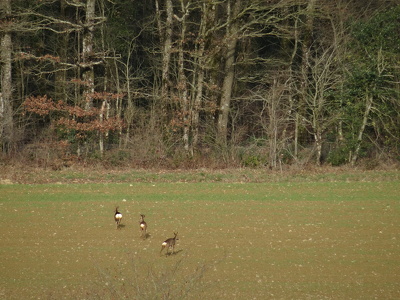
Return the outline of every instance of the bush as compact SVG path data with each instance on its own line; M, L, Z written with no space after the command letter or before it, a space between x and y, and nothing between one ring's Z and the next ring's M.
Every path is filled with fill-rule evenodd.
M96 280L96 290L91 292L89 290L85 298L90 299L184 299L204 299L209 298L213 295L206 295L207 290L204 278L206 272L218 262L209 264L205 263L199 265L187 274L188 267L184 265L184 259L175 261L172 265L168 264L165 268L158 270L153 266L132 261L132 273L128 276L120 270L106 270L98 269L98 280ZM122 282L121 278L124 278Z
M114 150L116 151L111 151L108 153L107 154L106 158L108 162L109 163L113 166L119 166L129 164L132 158L131 155L132 154L128 151L124 150Z
M345 147L339 147L330 151L327 158L327 162L329 163L333 166L340 166L345 164L349 162L349 150Z
M241 161L243 166L246 167L257 167L264 166L266 163L265 158L260 156L261 155L248 155L244 157L243 157Z

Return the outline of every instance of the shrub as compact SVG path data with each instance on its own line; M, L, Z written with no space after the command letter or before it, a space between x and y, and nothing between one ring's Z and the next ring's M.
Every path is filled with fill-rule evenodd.
M330 151L327 158L327 162L331 164L333 166L339 166L348 163L349 159L349 150L345 147L339 147Z
M204 263L197 266L188 274L185 272L188 268L184 264L184 259L179 259L171 265L169 264L159 271L153 266L132 261L132 272L128 275L120 270L108 270L98 269L98 277L96 290L92 292L88 291L86 298L89 299L183 299L194 299L209 298L203 293L207 292L206 284L204 278L207 271L217 263Z

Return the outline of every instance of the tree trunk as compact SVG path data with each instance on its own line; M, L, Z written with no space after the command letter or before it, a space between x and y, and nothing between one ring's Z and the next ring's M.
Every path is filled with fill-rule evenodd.
M12 94L12 67L11 63L12 43L11 34L6 30L1 37L0 53L1 57L1 81L0 104L0 139L3 152L8 152L11 150L13 141L13 117ZM1 10L7 15L1 17L5 19L7 16L11 14L10 0L2 0L0 6Z
M181 34L180 39L179 48L178 69L179 67L178 82L179 96L181 100L182 105L183 131L183 135L182 137L184 145L184 150L189 154L189 144L190 124L189 104L187 84L187 79L185 73L185 62L184 51L186 35L186 18L189 13L187 6L186 9L182 0L181 1L182 18L177 17L181 24Z
M296 56L298 55L299 36L298 27L299 20L296 17L293 29L294 27L294 42L289 69L289 118L293 119L294 125L294 135L293 139L294 144L293 155L294 159L297 161L298 157L299 127L300 116L299 115L299 100L294 97L298 92L296 87L296 83L297 79L295 75L294 68ZM286 47L289 43L285 43Z
M127 95L127 107L124 113L124 118L126 122L126 132L124 142L124 147L126 148L127 147L130 136L130 129L131 131L132 122L134 118L135 107L133 101L133 91L131 88L130 68L130 64L132 53L132 42L131 42L126 55L127 56L126 63L124 63L124 68L123 70L124 78L126 82L126 87L125 87ZM118 74L118 68L116 62L115 64L116 74ZM122 118L122 113L121 111L120 115Z
M272 169L278 168L278 162L281 168L281 155L282 147L284 144L286 128L288 123L288 118L290 114L287 110L287 89L286 83L280 83L278 79L274 79L272 85L269 90L267 97L264 101L264 107L263 112L266 108L266 113L262 113L262 118L267 120L265 127L267 137L269 145L268 154L269 152L269 167Z
M162 76L161 99L161 103L162 111L164 115L161 117L167 117L167 113L168 109L167 109L169 101L169 85L170 65L172 46L172 36L173 14L173 7L172 0L166 0L166 10L167 14L165 28L164 38L163 43L162 66ZM160 30L161 33L161 27Z
M270 167L275 169L277 165L277 151L278 129L277 108L277 104L276 102L278 101L277 96L275 93L276 91L276 82L275 80L274 84L270 99L268 104L269 108L268 110L269 116L269 127L268 131L269 147L269 163Z
M99 134L99 146L100 156L103 156L104 150L104 134L100 129ZM102 124L103 123L105 118L104 118L106 103L106 101L104 100L100 109L99 118L100 124Z
M55 71L55 100L61 100L66 102L67 98L66 87L66 72L65 68L61 68ZM69 33L66 32L61 35L57 45L61 63L62 62L66 62L67 60L68 45ZM65 10L67 6L66 0L61 0L60 7L60 12L61 18L66 19L66 15Z
M222 145L226 145L227 141L227 128L228 124L229 116L230 105L234 80L235 68L234 68L236 48L238 40L238 24L233 19L238 13L239 9L241 5L241 1L237 0L234 6L233 12L231 12L231 1L227 2L228 22L227 29L225 38L226 40L226 51L225 58L224 77L222 89L222 94L220 103L218 120L217 131L217 138L218 142Z
M316 162L317 166L319 166L321 165L322 153L322 134L320 130L318 129L314 132L314 136L316 148Z
M197 147L199 139L199 113L201 106L203 96L204 76L204 65L205 61L203 57L204 53L204 44L200 46L199 52L200 57L198 61L200 66L197 69L197 75L196 90L194 102L194 106L191 113L191 122L193 138L191 148L191 152L193 156L194 147Z
M373 101L373 97L367 91L366 96L366 103L363 118L363 120L359 130L356 147L351 159L351 165L354 166L358 158L360 149L361 149L361 145L365 128L368 122L369 115L372 108Z
M95 0L87 0L86 8L85 23L85 27L82 44L82 67L83 65L82 79L84 82L84 88L83 97L85 101L85 107L88 111L93 105L93 100L92 96L94 92L94 69L92 60L93 50L93 36L94 28L95 6Z
M297 160L298 154L298 141L299 137L298 135L303 113L306 106L308 90L309 88L309 64L312 41L312 36L314 19L314 15L315 7L317 0L310 0L307 5L306 11L305 22L302 33L303 35L301 46L301 75L300 86L299 90L300 96L297 104L295 116L295 156Z
M309 69L309 58L311 50L312 40L312 34L313 30L314 18L315 5L318 0L310 0L306 8L305 25L303 32L303 40L301 50L302 48L302 57L301 59L302 63L301 67L302 79L302 91L303 95L306 95L308 87L308 83L307 81Z
M208 26L214 24L215 16L215 4L207 3L203 3L202 10L202 16L200 26L199 35L197 39L196 55L195 62L195 74L194 78L195 80L193 85L196 89L194 93L195 97L194 101L194 105L191 113L192 117L191 116L192 135L193 135L191 148L192 154L195 147L197 147L199 140L199 115L202 104L203 98L203 93L205 76L206 66L205 44L206 44Z

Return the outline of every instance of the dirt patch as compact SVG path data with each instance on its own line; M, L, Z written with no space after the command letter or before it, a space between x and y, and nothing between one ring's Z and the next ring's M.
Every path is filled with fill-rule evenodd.
M13 184L13 182L9 179L0 179L0 184L9 185L9 184Z

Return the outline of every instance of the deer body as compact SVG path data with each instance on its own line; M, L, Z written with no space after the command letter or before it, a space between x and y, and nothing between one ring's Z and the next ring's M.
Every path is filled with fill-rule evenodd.
M170 238L166 240L162 243L162 247L160 252L160 256L164 248L167 248L167 252L166 255L168 255L169 249L172 249L172 254L174 253L174 249L176 242L176 240L180 240L177 238L177 234L179 233L174 233L174 238Z
M147 236L147 224L144 220L145 215L141 214L140 216L141 216L139 223L140 225L141 235L143 239L144 237L144 240Z
M118 207L116 207L114 217L115 222L116 222L117 228L118 230L121 221L122 219L122 214L118 211Z

